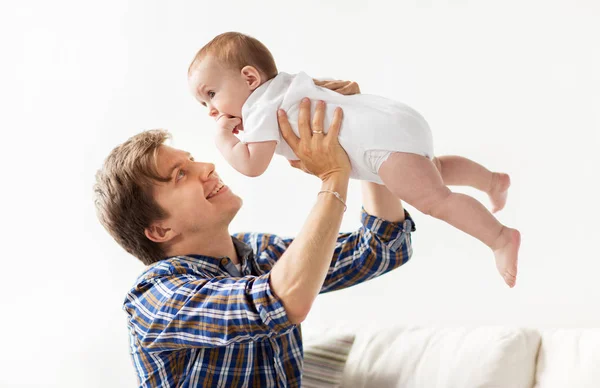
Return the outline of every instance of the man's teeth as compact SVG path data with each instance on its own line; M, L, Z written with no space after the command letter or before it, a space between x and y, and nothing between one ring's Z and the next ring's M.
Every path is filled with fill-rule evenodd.
M207 198L209 198L215 195L221 190L224 185L225 184L221 181L219 181L219 183L217 187L211 192Z

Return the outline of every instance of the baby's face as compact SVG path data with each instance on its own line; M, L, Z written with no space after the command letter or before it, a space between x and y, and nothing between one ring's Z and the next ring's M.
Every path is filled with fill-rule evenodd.
M209 116L217 121L224 116L228 118L236 117L242 119L242 106L250 95L252 91L242 75L241 72L223 67L211 57L207 55L196 67L189 76L188 82L193 96L203 105L207 107Z

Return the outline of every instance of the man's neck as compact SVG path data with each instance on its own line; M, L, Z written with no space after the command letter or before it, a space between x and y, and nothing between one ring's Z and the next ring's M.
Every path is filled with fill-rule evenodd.
M236 249L227 229L221 231L217 231L200 235L188 235L168 248L167 256L176 256L194 254L218 258L227 257L235 264L240 264Z

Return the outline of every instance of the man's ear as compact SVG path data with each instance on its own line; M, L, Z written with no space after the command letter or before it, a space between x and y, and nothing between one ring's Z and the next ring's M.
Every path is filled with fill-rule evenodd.
M255 67L251 66L246 66L241 69L241 75L245 80L248 86L252 91L259 87L262 82L262 78L261 74Z
M163 243L167 242L171 240L178 235L174 230L163 225L159 223L155 223L150 226L144 229L145 234L148 239L154 242L159 243Z

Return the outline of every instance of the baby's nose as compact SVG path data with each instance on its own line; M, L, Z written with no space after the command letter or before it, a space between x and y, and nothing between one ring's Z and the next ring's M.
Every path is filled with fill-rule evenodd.
M216 118L214 117L218 116L218 114L219 112L214 108L210 108L209 111L209 116L213 118Z

